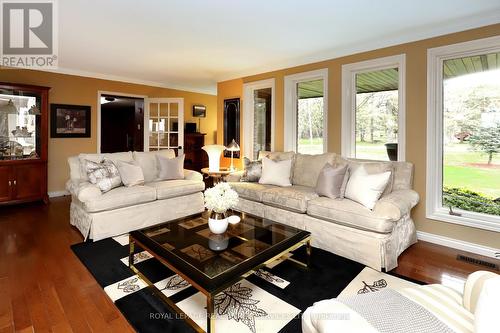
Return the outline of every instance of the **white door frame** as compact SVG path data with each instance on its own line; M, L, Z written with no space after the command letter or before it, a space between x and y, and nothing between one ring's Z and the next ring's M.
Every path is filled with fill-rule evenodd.
M270 79L262 80L243 84L243 106L244 104L243 113L243 154L241 155L253 160L254 113L253 114L254 106L254 100L253 95L255 90L267 88L271 88L271 150L274 151L275 147L275 77Z
M97 148L96 150L99 155L101 152L101 99L102 95L110 95L124 97L137 98L141 98L145 100L148 97L145 95L138 95L120 92L102 91L98 91L97 96ZM143 128L143 132L145 132L146 128L145 123L146 125L146 123L144 119Z
M178 103L179 106L178 111L178 146L182 146L182 149L178 149L178 156L182 155L184 148L184 98L145 98L144 103L145 104L144 109L144 150L145 152L149 151L149 130L150 108L149 103Z
M285 76L284 91L285 95L284 126L284 151L297 151L297 84L303 82L321 79L323 80L323 110L324 114L323 129L323 152L328 152L328 91L328 68L315 70L291 75Z
M355 157L356 125L355 121L356 91L356 74L361 73L387 69L397 67L399 76L398 79L398 161L405 161L406 135L405 127L406 123L405 111L406 101L405 95L406 93L406 66L405 62L406 58L405 54L396 55L348 64L342 66L342 101L341 154L345 157Z

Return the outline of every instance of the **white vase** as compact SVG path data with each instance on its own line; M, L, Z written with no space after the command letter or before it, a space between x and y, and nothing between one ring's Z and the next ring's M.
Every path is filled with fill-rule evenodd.
M208 223L210 231L214 234L220 234L224 233L227 229L228 225L228 220L225 215L225 214L221 213L211 212L209 216Z

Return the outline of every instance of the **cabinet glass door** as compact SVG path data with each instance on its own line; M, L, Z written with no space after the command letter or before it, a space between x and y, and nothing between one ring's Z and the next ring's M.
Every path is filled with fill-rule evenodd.
M0 159L4 160L19 159L38 159L41 155L41 145L40 141L41 133L41 96L37 93L6 89L0 89Z
M177 156L183 154L184 133L184 105L182 98L151 98L145 100L147 123L145 134L145 151L155 151L165 149L175 149Z

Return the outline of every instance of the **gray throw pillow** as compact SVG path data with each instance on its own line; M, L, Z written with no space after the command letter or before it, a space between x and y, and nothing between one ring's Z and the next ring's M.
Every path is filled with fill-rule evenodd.
M173 158L167 158L160 155L156 155L158 161L159 169L159 180L169 180L184 179L184 161L185 155L184 155Z
M261 177L262 173L262 160L252 161L246 157L244 157L244 171L242 176L240 179L241 182L258 182Z
M336 168L329 163L327 163L323 168L320 173L317 181L316 188L316 193L321 196L325 196L333 199L341 197L341 191L347 169L347 165L340 166Z
M118 169L114 163L109 160L105 160L100 163L92 162L94 161L85 160L85 169L89 179L90 183L97 185L102 192L107 192L112 189L121 185L121 180L120 175Z

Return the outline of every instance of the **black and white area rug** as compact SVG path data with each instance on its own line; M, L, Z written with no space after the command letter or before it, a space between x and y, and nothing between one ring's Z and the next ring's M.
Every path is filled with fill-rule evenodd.
M237 283L216 296L215 304L216 318L216 332L284 333L301 331L300 314L315 302L336 297L340 294L351 294L374 282L379 288L373 287L370 291L387 287L405 285L404 280L367 268L363 265L313 247L310 270L302 269L290 261L278 261ZM73 251L88 269L132 326L139 332L194 332L181 317L177 315L155 294L151 288L128 268L128 236L124 235L95 242L80 243L72 246ZM175 274L146 252L139 252L135 256L136 267L168 297L201 327L206 327L206 298L187 282ZM298 260L305 260L305 249L300 248L291 255Z

